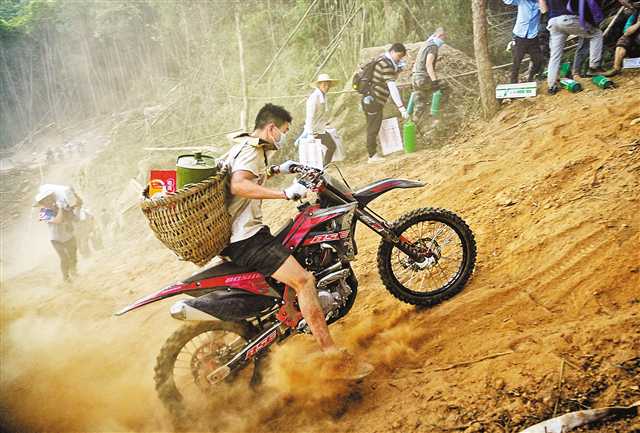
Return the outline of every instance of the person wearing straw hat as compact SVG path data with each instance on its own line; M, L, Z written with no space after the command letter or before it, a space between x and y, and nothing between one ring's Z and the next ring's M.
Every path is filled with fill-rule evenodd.
M328 122L329 112L327 101L327 93L329 89L337 84L338 80L331 78L327 73L321 73L311 85L315 89L308 98L306 102L306 115L304 129L303 133L299 139L303 140L311 138L319 139L321 143L327 150L324 156L323 164L326 165L332 160L337 145L331 135L326 130Z

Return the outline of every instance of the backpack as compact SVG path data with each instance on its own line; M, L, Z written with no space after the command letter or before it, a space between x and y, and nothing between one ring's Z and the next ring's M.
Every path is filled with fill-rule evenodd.
M360 66L358 70L354 75L352 79L352 86L355 91L365 96L371 94L373 87L373 78L375 67L379 62L387 59L383 56L379 56Z

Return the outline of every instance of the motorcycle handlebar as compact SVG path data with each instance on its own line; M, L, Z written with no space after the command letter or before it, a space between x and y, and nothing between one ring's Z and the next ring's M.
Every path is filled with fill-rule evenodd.
M290 166L289 171L292 173L306 175L310 174L314 174L318 175L323 173L323 171L319 169L301 164L296 164ZM272 165L267 170L269 175L280 174L280 167L277 165Z
M323 170L301 164L292 164L289 168L289 173L298 174L297 182L311 190L316 190L323 181ZM280 173L280 167L276 165L272 165L267 170L268 177Z

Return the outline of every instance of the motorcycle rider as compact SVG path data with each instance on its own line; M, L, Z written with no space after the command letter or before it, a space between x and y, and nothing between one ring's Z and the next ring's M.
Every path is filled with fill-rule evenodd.
M331 354L339 351L329 332L317 293L315 279L312 273L304 269L290 253L288 249L276 240L262 220L261 204L264 199L296 200L305 197L307 189L296 181L282 191L263 186L266 179L270 156L284 145L292 119L290 113L282 107L268 103L260 109L256 117L254 131L236 136L227 160L231 172L229 212L232 217L232 231L230 243L222 253L238 265L271 277L295 290L301 312L311 331L323 352ZM280 173L289 173L294 161L288 161L280 165ZM357 366L359 371L373 370L369 364L360 362Z

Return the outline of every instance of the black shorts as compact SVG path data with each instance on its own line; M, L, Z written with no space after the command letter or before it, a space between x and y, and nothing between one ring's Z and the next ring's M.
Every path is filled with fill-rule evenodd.
M627 57L634 57L640 54L640 30L629 36L624 35L619 38L616 44L616 47L621 47L627 49Z
M225 248L221 254L230 258L232 262L239 266L244 267L252 271L258 271L266 276L270 276L279 269L290 255L288 249L279 242L270 232L269 227L264 227L250 238L240 241L232 243Z

